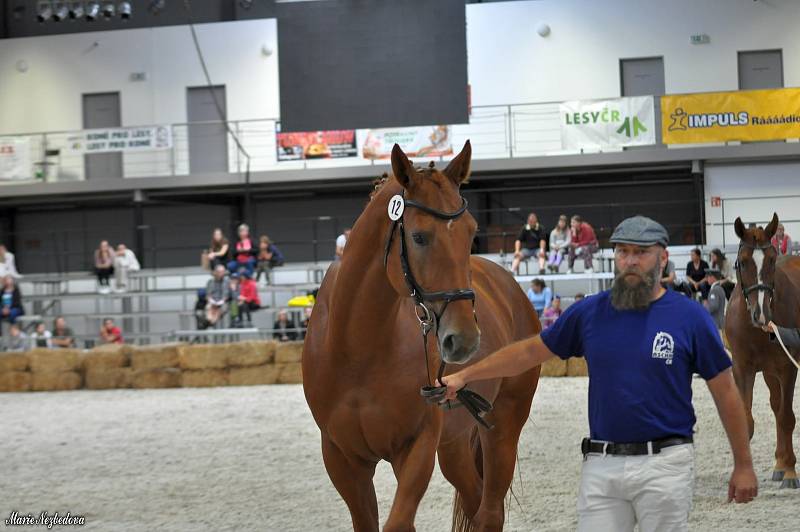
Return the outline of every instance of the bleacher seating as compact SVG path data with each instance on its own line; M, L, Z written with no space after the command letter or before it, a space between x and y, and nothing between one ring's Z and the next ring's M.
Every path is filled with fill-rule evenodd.
M55 316L64 315L82 345L97 340L101 323L104 317L112 317L122 329L126 341L141 343L156 342L175 337L175 333L187 334L195 328L194 309L197 288L205 288L210 273L197 267L146 270L131 273L130 290L124 293L98 294L96 280L90 272L26 275L19 281L27 314L21 321L25 327L43 318L50 327ZM298 325L302 319L302 308L288 307L287 302L294 296L303 295L319 286L330 262L314 263L291 263L273 270L269 287L259 283L259 294L264 307L252 315L254 328L268 335L280 310L288 310ZM527 290L532 279L541 277L560 298L565 309L578 292L589 294L608 288L613 277L613 250L601 249L596 253L594 273L583 273L582 261L576 261L576 274L537 274L532 270L516 278L523 290ZM696 246L673 246L668 249L679 279L685 277L685 265L690 259L690 251ZM481 256L506 268L510 266L511 255L487 254ZM736 246L727 246L722 250L734 261ZM704 246L704 258L714 246ZM227 319L220 327L228 327Z

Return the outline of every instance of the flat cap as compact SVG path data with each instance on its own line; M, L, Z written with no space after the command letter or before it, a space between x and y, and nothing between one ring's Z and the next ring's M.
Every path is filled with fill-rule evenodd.
M615 229L610 239L610 243L617 244L621 243L642 246L660 245L665 248L668 246L669 238L667 231L661 224L649 218L642 216L635 216L623 220Z

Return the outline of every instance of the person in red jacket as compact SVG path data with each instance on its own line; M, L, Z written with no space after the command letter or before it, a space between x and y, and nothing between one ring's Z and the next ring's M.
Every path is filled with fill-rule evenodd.
M256 281L252 279L252 275L244 269L241 274L241 279L239 289L238 303L240 314L246 316L248 324L252 324L251 313L260 308L260 300Z
M586 273L593 273L593 255L598 249L598 242L594 230L591 225L583 221L580 215L574 215L571 219L571 240L568 251L568 269L567 273L573 273L573 268L576 258L579 257L583 259Z
M785 232L784 224L779 224L776 233L771 240L772 245L777 249L779 255L786 255L791 254L792 248L792 242L790 237Z

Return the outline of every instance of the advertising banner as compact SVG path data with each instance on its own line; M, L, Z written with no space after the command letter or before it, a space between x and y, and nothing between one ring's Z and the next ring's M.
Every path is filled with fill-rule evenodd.
M30 139L26 137L14 138L8 137L6 138L0 138L0 180L25 180L33 178L33 172L31 162L30 143Z
M599 149L605 147L616 147L650 145L656 144L654 102L652 95L603 100L581 101L566 101L559 105L562 147L569 150L586 149Z
M439 157L453 154L451 128L445 124L437 126L428 126L369 130L361 152L365 159L386 159L390 157L394 144L398 144L409 157Z
M67 150L89 154L109 152L130 152L168 149L172 148L172 137L170 128L166 126L147 126L145 127L111 128L107 129L94 129L77 132L67 137Z
M790 88L729 92L670 95L661 97L663 142L667 144L724 142L729 141L762 141L800 138L800 88Z
M356 157L358 153L355 130L340 130L284 133L280 133L280 124L276 123L276 136L277 158L278 162L308 159L341 158L346 157Z

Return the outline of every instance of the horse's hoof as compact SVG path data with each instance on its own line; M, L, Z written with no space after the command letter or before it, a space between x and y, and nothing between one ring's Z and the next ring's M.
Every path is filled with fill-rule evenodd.
M772 476L772 481L781 481L784 479L785 471L774 470Z
M789 478L783 480L780 486L781 489L786 488L792 489L796 489L800 488L800 480L796 478Z

